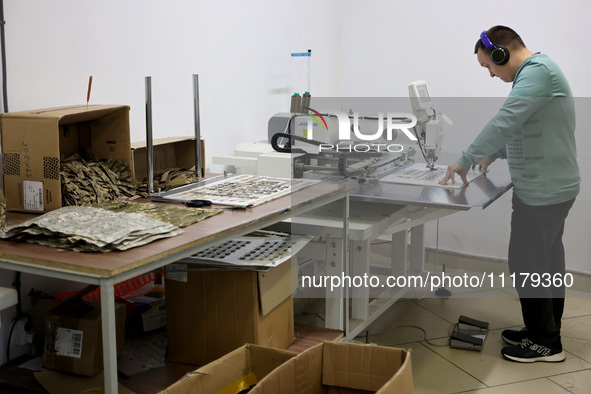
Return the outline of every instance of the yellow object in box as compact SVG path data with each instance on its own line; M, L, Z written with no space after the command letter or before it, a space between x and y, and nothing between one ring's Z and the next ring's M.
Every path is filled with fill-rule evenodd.
M245 344L220 358L194 371L187 374L177 382L161 392L160 394L187 394L192 393L199 394L204 393L237 394L251 387L280 365L297 354L288 351L260 346L252 344Z

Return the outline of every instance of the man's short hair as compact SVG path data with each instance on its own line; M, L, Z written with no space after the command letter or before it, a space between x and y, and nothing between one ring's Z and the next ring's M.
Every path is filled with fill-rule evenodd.
M515 31L508 27L498 25L500 26L495 26L489 29L486 34L490 41L495 45L501 45L506 47L509 49L514 49L522 47L526 47L519 35ZM481 39L479 39L476 43L474 51L475 55L479 49L489 52L491 51L485 47Z

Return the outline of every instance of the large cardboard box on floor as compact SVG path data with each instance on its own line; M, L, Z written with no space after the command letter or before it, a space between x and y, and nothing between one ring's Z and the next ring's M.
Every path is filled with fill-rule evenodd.
M289 360L271 372L252 389L248 394L341 394L370 393L388 394L392 393L407 394L414 393L410 353L402 349L378 346L336 342L324 342L309 349Z
M4 175L4 188L8 210L43 213L62 207L60 171L60 159L89 148L98 159L125 160L131 166L129 114L130 106L110 105L80 105L2 114L0 118Z
M288 351L260 346L252 344L246 344L241 347L210 363L186 375L174 384L164 390L159 394L196 394L217 393L238 394L251 387L280 365L297 354Z
M102 323L100 302L90 302L80 299L85 294L89 292L85 289L58 305L46 315L45 344L43 358L43 366L47 368L87 376L93 376L103 369L102 344ZM125 320L125 308L123 304L115 303L117 346L117 356L122 354L124 342Z
M189 170L195 166L196 146L194 137L170 137L168 138L155 139L153 142L153 167L154 173L173 168L183 168ZM136 181L142 181L147 175L147 156L146 141L137 142L131 143L133 169ZM205 150L204 141L201 139L201 159L202 177L204 176L205 162Z
M204 365L247 343L282 349L287 348L294 339L293 300L291 296L291 262L287 261L265 273L250 271L190 271L180 275L167 274L165 286L167 305L168 359L175 362Z

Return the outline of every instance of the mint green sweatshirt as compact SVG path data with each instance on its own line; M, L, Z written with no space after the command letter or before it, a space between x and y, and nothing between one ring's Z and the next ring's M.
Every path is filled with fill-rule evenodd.
M556 63L544 54L534 54L521 65L515 77L510 95L496 115L490 120L474 141L462 155L458 162L465 169L487 157L492 159L507 158L515 193L526 204L535 206L557 204L575 198L579 191L580 176L576 159L574 99L568 82Z

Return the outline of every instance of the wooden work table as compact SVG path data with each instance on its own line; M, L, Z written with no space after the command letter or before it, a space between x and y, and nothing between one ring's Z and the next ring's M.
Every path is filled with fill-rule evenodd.
M102 302L101 300L104 366L105 370L105 393L117 393L117 380L114 288L115 284L174 262L208 248L309 211L338 200L344 199L343 226L347 232L348 220L348 186L324 183L317 183L288 195L246 210L228 210L184 228L182 234L150 243L146 245L119 252L99 253L66 251L44 246L15 241L0 240L0 268L97 285L101 286ZM18 224L34 217L32 214L7 212L7 225ZM344 250L345 258L348 253Z

